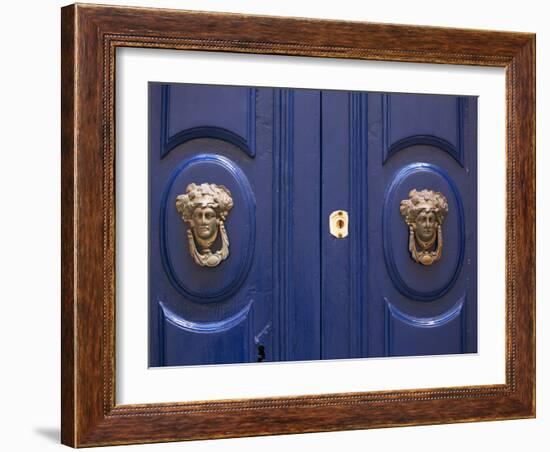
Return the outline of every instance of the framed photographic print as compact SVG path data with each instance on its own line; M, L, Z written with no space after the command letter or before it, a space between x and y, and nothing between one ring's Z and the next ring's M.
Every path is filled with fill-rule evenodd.
M533 417L535 413L535 247L534 34L86 5L62 8L62 443L76 447Z

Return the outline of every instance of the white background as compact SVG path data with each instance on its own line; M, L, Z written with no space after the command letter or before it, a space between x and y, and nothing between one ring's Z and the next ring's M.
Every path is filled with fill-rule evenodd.
M499 384L505 381L504 349L505 286L505 196L495 197L495 193L505 194L505 78L503 69L477 67L354 61L258 55L234 55L131 48L117 51L116 148L117 202L117 340L116 344L117 358L116 396L119 404L202 400L436 387ZM148 293L147 280L148 209L143 200L147 198L148 114L148 80L195 83L306 87L313 88L473 95L478 97L478 172L479 176L478 193L478 294L479 304L478 353L461 355L305 362L211 366L190 366L147 370Z
M59 8L64 3L55 1L7 2L2 9L2 53L0 125L2 130L0 177L2 200L1 244L2 324L0 340L3 364L0 379L1 449L10 451L21 450L39 451L59 449L59 370L60 366L59 313L60 273L59 90ZM330 433L139 446L131 446L131 450L250 451L312 448L326 450L405 449L412 451L477 449L483 447L501 451L524 450L547 450L548 444L541 443L550 428L548 377L548 335L543 328L549 317L549 309L543 300L550 283L544 276L549 266L542 258L549 245L546 230L550 230L550 216L546 213L549 204L550 180L543 177L550 163L550 156L541 150L548 148L549 132L541 124L548 124L550 31L546 30L548 14L544 9L544 2L470 1L447 3L436 1L357 2L352 0L304 2L278 0L274 2L244 1L119 1L119 4L300 16L537 32L538 128L538 252L537 319L537 381L537 420L527 420Z

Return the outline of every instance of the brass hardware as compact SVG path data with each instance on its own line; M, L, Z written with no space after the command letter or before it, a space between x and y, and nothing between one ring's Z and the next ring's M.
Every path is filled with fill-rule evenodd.
M409 250L414 261L423 265L431 265L442 257L443 243L442 225L448 213L448 205L446 197L441 193L426 189L419 191L414 189L409 192L409 198L401 201L400 208L400 212L404 220L409 227Z
M222 185L203 183L199 185L192 183L186 187L186 193L176 196L176 208L182 219L189 227L187 234L190 253L195 263L200 266L213 267L218 265L229 256L229 241L224 222L233 206L233 201L230 191ZM219 231L221 238L221 248L213 253L210 249L216 240ZM196 249L198 244L200 251Z
M338 210L331 213L329 217L330 233L335 237L339 238L343 238L347 237L348 233L348 226L349 220L348 213L342 210Z

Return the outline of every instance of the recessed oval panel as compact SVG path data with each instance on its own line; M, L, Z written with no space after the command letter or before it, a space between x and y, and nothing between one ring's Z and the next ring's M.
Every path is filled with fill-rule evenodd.
M397 173L386 193L383 217L383 243L385 260L388 273L396 289L404 295L415 300L428 301L434 300L442 296L451 288L458 277L462 266L464 254L464 217L462 201L456 185L445 171L437 166L424 163L416 163L407 166ZM448 213L442 225L443 246L441 259L431 265L422 265L414 261L409 250L409 229L400 213L400 202L409 198L409 192L414 189L419 190L427 189L440 192L446 197L448 204Z
M255 239L255 202L252 190L246 176L235 163L222 156L210 154L202 154L185 161L175 169L168 182L163 194L160 215L160 245L163 265L171 283L181 294L192 301L208 303L223 300L236 292L245 280L251 264ZM191 255L188 237L189 226L181 218L176 208L176 196L186 193L187 186L191 184L211 184L222 185L228 189L233 201L233 205L224 222L225 228L229 242L229 256L218 265L211 267L198 265ZM222 235L219 234L211 249L216 250L222 247Z

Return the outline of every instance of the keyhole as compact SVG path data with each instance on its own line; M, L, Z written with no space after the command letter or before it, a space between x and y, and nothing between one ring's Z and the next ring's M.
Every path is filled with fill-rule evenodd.
M265 360L266 356L265 349L264 345L258 345L258 355L257 362L262 362Z
M329 231L331 235L337 238L342 238L347 237L348 233L349 220L347 211L339 210L331 213L329 217Z

